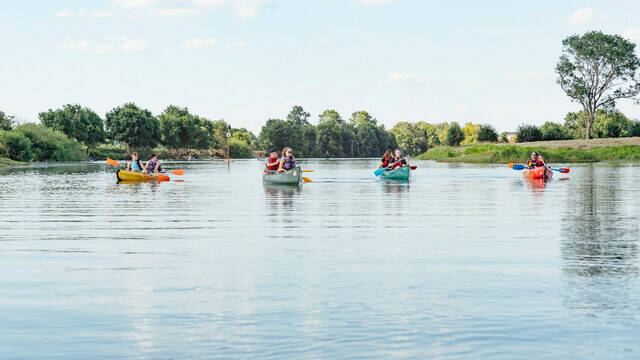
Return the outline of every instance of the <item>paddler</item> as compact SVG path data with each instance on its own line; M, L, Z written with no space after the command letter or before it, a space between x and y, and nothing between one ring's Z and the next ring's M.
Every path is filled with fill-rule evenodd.
M389 149L387 149L383 155L381 162L378 168L385 168L389 166L393 163L393 158L392 151Z
M265 168L264 173L266 174L270 174L274 173L278 170L280 165L279 164L278 151L276 148L272 148L269 152L269 157L265 159Z
M545 163L544 158L542 154L539 154L538 156L538 160L540 165L539 166L543 167L547 167L546 162Z
M126 170L126 171L141 172L143 171L143 166L141 161L139 160L137 152L133 152L131 155L131 160L127 163Z
M538 153L534 151L534 153L533 151L529 160L527 160L526 165L529 169L532 169L543 166L545 165L541 165L540 160L538 157Z
M293 156L292 149L289 147L285 147L282 152L282 156L279 162L279 167L277 171L279 173L291 170L291 169L295 168L295 157Z
M148 174L155 173L162 171L158 157L156 154L152 154L148 162L146 163L144 169L143 167L143 172Z
M390 167L393 169L400 167L407 166L408 164L406 159L402 156L402 152L399 148L395 150L395 155L391 164L390 163Z

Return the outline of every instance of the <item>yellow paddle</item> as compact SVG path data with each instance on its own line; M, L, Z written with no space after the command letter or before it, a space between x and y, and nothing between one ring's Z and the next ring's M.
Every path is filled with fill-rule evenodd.
M305 183L310 182L312 182L312 180L306 177L302 177L302 178Z
M300 170L303 172L314 172L314 170Z

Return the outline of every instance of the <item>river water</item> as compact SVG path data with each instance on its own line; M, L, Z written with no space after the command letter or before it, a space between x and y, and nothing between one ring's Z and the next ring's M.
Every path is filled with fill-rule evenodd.
M229 168L222 160L166 163L167 168L184 168L187 174L162 183L116 184L115 167L102 164L69 164L0 170L0 359L222 358L299 359L405 358L473 359L640 359L640 291L639 268L640 166L633 164L592 164L571 166L571 173L544 184L527 181L508 167L417 162L410 183L381 181L372 175L376 160L300 160L313 182L299 188L268 186L261 183L261 163L255 160L234 161Z

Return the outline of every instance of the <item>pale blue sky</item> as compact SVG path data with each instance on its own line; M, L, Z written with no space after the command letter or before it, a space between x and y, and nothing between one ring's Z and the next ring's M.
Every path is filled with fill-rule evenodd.
M640 43L640 1L430 1L406 0L128 0L78 1L0 0L0 109L24 121L36 121L39 112L73 102L92 108L102 116L114 106L131 101L158 114L169 104L187 107L196 114L212 119L224 118L235 127L246 127L257 133L267 118L282 117L297 103L313 114L312 121L326 108L336 109L347 119L353 111L365 109L389 128L398 121L448 121L490 123L500 131L513 130L521 123L561 122L566 112L580 110L578 105L570 102L555 82L554 67L561 50L561 40L569 35L594 30L620 34ZM640 107L627 102L618 106L631 118L640 118Z

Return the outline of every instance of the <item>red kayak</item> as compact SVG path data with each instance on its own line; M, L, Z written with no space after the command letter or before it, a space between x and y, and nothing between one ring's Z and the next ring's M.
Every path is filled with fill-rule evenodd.
M539 168L531 169L524 169L523 172L523 176L524 176L531 179L540 179L549 180L553 177L553 172L549 169L545 167L537 167Z

